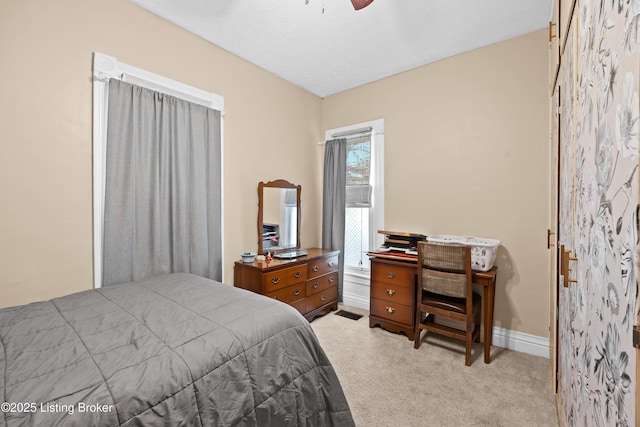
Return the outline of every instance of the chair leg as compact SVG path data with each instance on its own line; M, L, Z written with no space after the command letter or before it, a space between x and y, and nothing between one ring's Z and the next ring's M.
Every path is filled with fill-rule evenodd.
M419 304L418 304L416 308L415 314L414 329L414 348L417 349L420 347L421 341L421 333L420 324L422 320L422 312L421 312Z
M481 324L481 312L479 309L476 313L474 323L474 329L477 328L479 328ZM478 333L475 338L475 342L479 343L480 341L480 333Z
M465 363L466 367L471 365L471 356L473 341L473 333L470 327L467 331L466 343L465 348Z
M420 329L418 321L415 326L414 331L414 348L417 349L420 347L421 341L421 329Z

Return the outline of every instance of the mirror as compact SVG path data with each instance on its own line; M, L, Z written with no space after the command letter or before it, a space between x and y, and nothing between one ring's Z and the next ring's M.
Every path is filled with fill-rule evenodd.
M285 180L281 179L265 183L261 181L258 186L259 209L258 214L258 253L263 254L288 249L300 249L300 228L301 220L300 203L301 185L297 186Z

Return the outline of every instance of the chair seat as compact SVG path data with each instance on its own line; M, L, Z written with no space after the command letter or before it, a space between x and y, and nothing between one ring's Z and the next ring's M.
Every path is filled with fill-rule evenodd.
M459 313L464 315L466 312L466 300L463 298L458 298L429 293L430 292L423 292L422 305ZM473 295L473 304L478 306L481 302L481 296L474 292Z

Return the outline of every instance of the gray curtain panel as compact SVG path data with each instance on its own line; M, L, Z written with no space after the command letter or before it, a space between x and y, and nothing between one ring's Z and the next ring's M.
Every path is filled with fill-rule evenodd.
M167 273L187 272L218 281L222 281L221 202L221 127L220 112L164 94L112 79L109 84L103 263L103 286L110 285Z
M340 250L339 262L338 301L343 302L344 252L345 220L346 196L346 168L347 138L333 139L326 142L324 162L323 189L322 247L326 249Z

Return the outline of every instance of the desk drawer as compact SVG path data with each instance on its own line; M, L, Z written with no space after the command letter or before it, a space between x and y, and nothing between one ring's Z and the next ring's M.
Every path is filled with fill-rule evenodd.
M413 307L374 298L371 298L370 309L371 307L371 314L378 317L404 324L413 324L414 320L414 314Z
M337 285L338 279L338 272L334 272L329 274L309 280L307 281L306 288L306 295L310 296L316 293Z
M413 307L415 299L415 291L414 287L408 287L400 284L392 283L379 282L371 281L371 298L375 298L391 302L397 304L401 304Z
M417 268L412 266L401 266L376 262L372 264L371 282L375 281L395 284L399 286L409 287L413 288L415 281Z
M319 292L309 297L305 298L306 304L306 311L307 313L313 310L331 302L335 301L337 298L337 287L335 286L320 292Z
M300 283L275 291L265 294L267 296L286 303L291 303L301 299L305 298L305 283Z

